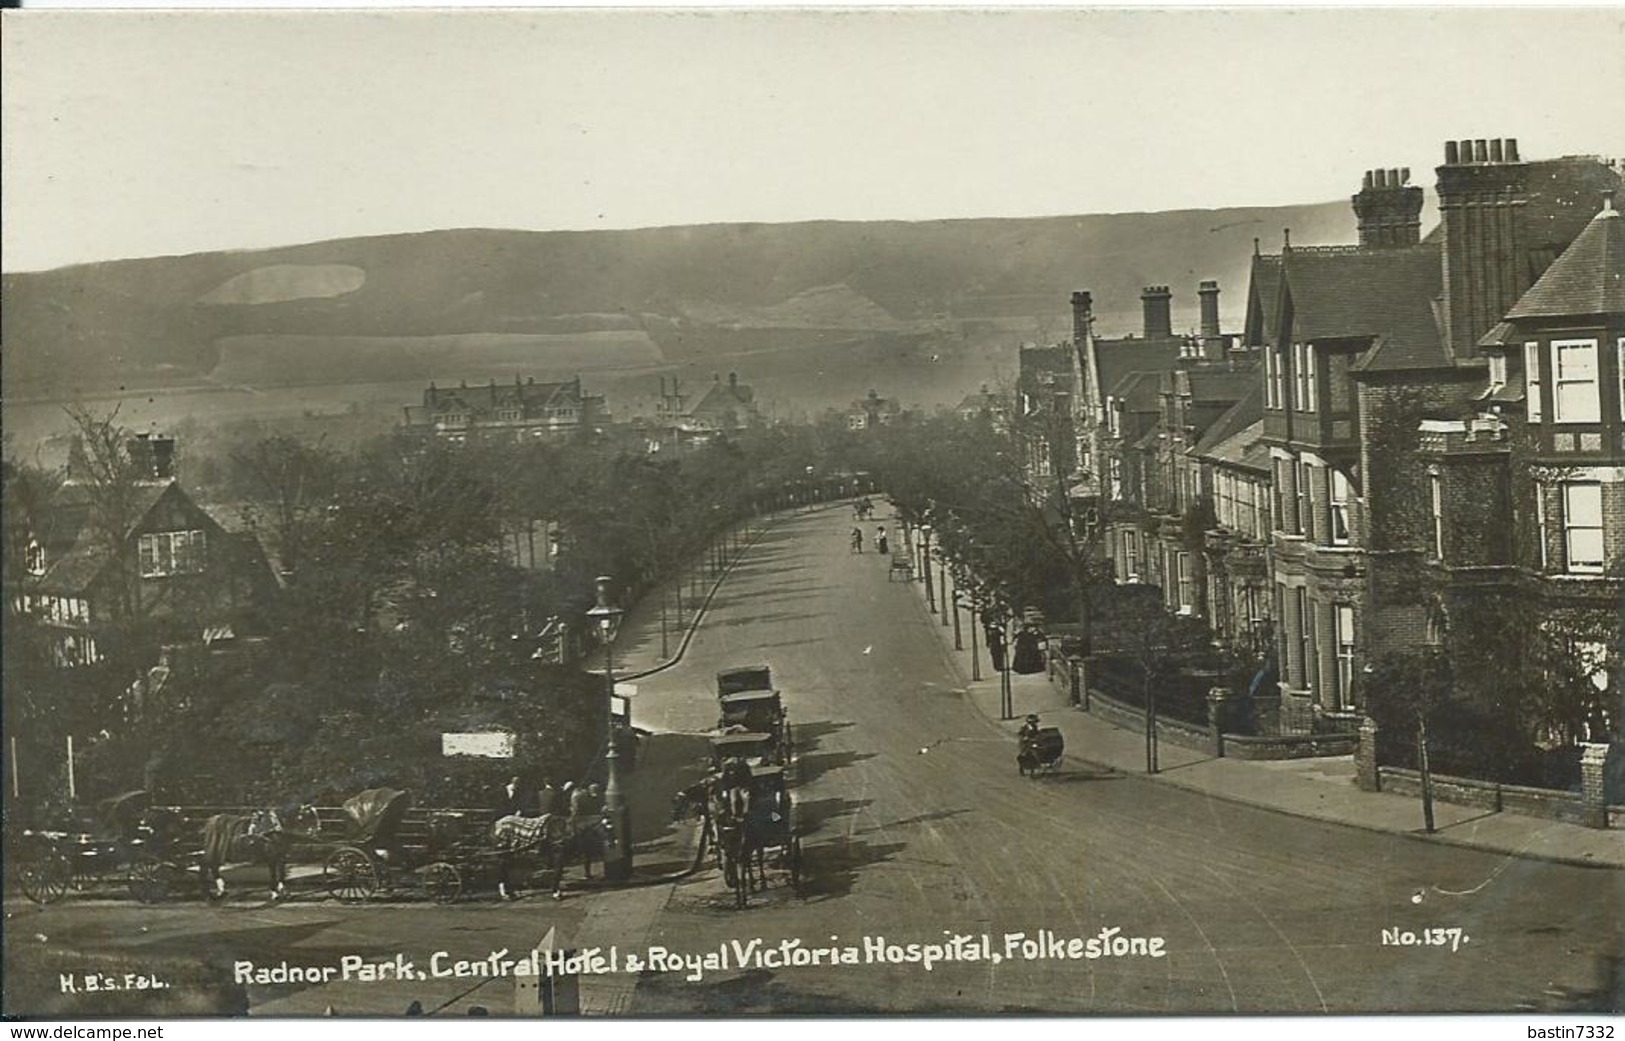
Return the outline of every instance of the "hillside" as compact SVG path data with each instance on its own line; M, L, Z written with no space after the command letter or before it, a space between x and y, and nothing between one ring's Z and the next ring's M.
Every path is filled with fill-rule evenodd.
M459 369L542 370L673 366L700 369L761 350L764 360L862 334L927 337L949 350L975 342L1066 335L1067 296L1076 288L1093 289L1103 332L1128 332L1139 326L1139 288L1153 282L1173 286L1176 328L1195 325L1197 280L1218 277L1228 326L1239 322L1254 236L1273 249L1286 226L1300 243L1345 241L1353 236L1348 205L1340 202L1304 206L1095 216L919 222L748 224L584 232L453 230L349 239L272 249L116 261L4 276L2 341L7 397L35 400L198 383L267 386L458 375Z

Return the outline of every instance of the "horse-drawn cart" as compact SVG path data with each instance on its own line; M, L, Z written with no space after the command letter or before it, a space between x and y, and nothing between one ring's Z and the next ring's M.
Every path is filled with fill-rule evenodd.
M180 821L174 810L152 806L146 791L133 791L99 802L94 817L65 822L61 827L23 831L15 854L19 883L26 898L43 905L61 900L71 890L87 891L115 883L142 903L155 903L167 897L173 881L186 870L176 859L175 847Z
M789 761L792 751L791 731L779 692L772 690L756 690L725 695L719 698L720 715L718 729L726 733L767 734L771 740L768 755L773 761L783 764Z
M388 788L366 789L341 805L346 817L346 834L343 842L327 856L323 869L324 885L331 895L344 902L357 902L370 898L377 890L390 882L394 873L407 868L400 860L399 831L411 802L408 793Z
M725 770L713 811L713 830L724 881L734 891L736 907L746 907L751 892L767 887L767 869L769 864L786 874L793 889L799 894L802 875L802 851L794 801L783 767L736 764Z

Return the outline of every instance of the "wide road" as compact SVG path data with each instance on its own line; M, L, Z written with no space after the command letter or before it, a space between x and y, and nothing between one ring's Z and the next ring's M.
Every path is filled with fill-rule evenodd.
M769 532L728 579L680 666L640 682L638 720L672 729L702 728L714 722L713 672L732 663L770 662L797 729L797 795L810 875L801 899L781 887L736 913L712 875L677 887L649 938L678 950L700 952L731 941L801 939L806 946L859 944L866 935L899 944L940 942L946 933L988 935L1000 955L1008 933L1098 936L1102 929L1165 940L1166 957L961 962L935 966L872 964L708 973L700 982L670 977L642 983L630 1007L640 1013L749 1010L782 1011L1322 1012L1511 1010L1597 1001L1618 1007L1618 974L1623 874L1497 856L1287 817L1088 766L1086 749L1070 749L1064 773L1034 783L1016 776L1012 741L972 707L915 588L889 580L881 557L849 553L850 513L834 510L791 518ZM1383 946L1383 929L1459 928L1467 939L1456 948Z
M714 671L737 663L770 662L796 725L795 791L805 840L807 881L798 897L781 876L740 911L713 869L674 882L501 904L486 895L447 908L416 902L349 907L324 898L212 908L193 902L149 908L121 900L74 900L42 909L7 899L7 1011L90 1014L110 1005L100 996L58 993L58 971L186 971L187 961L337 966L343 956L409 961L422 973L432 957L477 959L495 950L526 951L549 929L575 948L618 945L623 955L656 945L694 956L746 944L857 947L861 964L749 965L592 978L582 986L590 1010L631 1014L880 1012L1283 1013L1620 1008L1620 971L1623 874L1494 855L1283 816L1089 765L1087 748L1070 748L1062 773L1035 782L1016 777L1012 739L977 711L914 586L890 581L879 556L848 552L849 512L829 510L783 518L742 556L677 667L638 680L635 722L659 731L702 732L715 724ZM247 994L256 1014L400 1014L411 1001L447 1016L478 1002L500 1015L514 1010L511 980L409 979L253 986ZM1166 956L1034 959L1006 943L1007 934L1095 937L1113 927L1123 936L1160 939ZM1002 958L924 965L869 961L865 940L901 947L982 935ZM676 758L698 754L700 739L657 736L640 768L639 788L661 790ZM1457 946L1385 946L1383 931L1460 930ZM173 1010L207 1011L204 994L179 988ZM639 821L658 820L661 807L640 806Z

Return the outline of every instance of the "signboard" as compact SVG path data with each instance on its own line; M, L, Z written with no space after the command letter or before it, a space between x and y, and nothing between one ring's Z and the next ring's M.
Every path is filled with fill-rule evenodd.
M501 759L510 759L514 757L515 738L512 733L497 731L493 732L442 733L442 754L447 757L462 756Z
M617 682L614 685L614 694L623 697L635 697L638 692L637 684Z

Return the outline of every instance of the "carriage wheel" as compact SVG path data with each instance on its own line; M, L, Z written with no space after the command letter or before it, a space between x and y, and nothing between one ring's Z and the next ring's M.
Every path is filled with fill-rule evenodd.
M25 896L30 900L41 905L53 903L64 898L73 880L73 868L66 858L57 853L51 852L25 863L21 869L21 885Z
M450 904L456 901L462 892L463 884L461 873L455 865L441 860L427 866L423 873L423 885L425 892L436 904Z
M131 896L143 904L153 904L161 902L167 897L169 888L168 865L148 854L140 857L131 865L127 881L128 888Z
M801 895L802 871L802 849L799 837L792 837L790 843L787 856L788 866L792 888L797 895Z
M370 857L362 850L352 847L337 850L324 865L324 877L329 893L344 902L350 903L364 901L377 890L379 881L377 872Z

